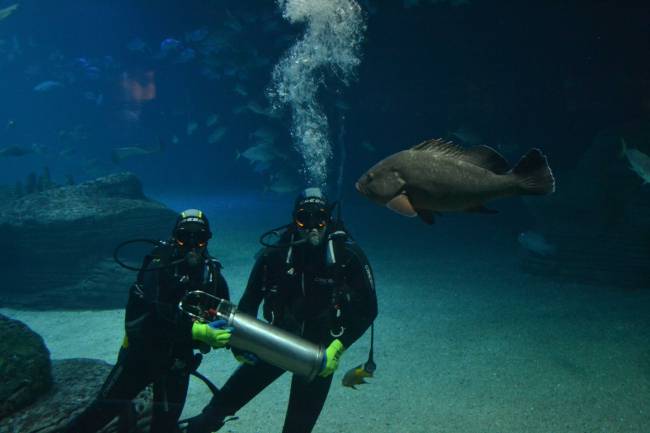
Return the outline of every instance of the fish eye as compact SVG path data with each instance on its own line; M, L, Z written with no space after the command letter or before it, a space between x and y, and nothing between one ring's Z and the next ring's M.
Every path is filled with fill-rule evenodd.
M373 180L374 176L375 175L371 172L370 171L367 175L367 181L369 182Z

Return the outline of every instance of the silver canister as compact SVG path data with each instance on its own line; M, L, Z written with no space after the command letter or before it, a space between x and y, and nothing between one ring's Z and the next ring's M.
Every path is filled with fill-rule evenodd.
M222 319L227 321L227 325L233 329L230 345L235 348L253 353L262 360L275 366L305 377L310 381L321 371L325 360L325 352L323 347L282 329L260 320L248 314L238 311L236 305L228 301L217 298L207 293L194 291L187 294L179 306L184 311L196 318L205 321L206 317L202 314L197 315L190 313L183 305L187 297L214 298L212 306L208 309L215 320ZM207 305L204 300L201 305Z

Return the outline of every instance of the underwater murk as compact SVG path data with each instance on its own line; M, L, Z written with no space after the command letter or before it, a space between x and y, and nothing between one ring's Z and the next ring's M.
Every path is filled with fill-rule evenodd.
M650 432L650 29L650 3L638 1L516 2L477 0L96 0L0 0L0 433L106 432L361 433Z

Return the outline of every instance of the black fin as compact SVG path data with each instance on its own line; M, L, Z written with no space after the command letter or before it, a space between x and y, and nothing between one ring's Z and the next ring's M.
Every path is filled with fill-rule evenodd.
M452 157L456 157L460 158L464 152L463 148L455 144L450 141L445 141L442 139L432 139L423 142L417 145L412 147L411 150L430 151L434 152L438 154L447 156Z
M464 151L464 154L462 160L491 171L496 174L506 174L510 169L509 163L507 161L499 152L489 146L479 145L470 148Z
M416 210L417 213L420 218L427 224L431 225L435 223L435 219L434 214L432 211L428 210Z
M534 195L540 195L549 194L555 191L555 180L546 158L539 149L533 148L524 155L512 170L512 174L520 179L520 184L523 194Z
M411 150L424 151L429 151L444 156L457 159L486 169L498 174L506 174L509 170L509 163L497 151L487 146L481 145L466 149L459 146L450 141L445 141L441 139L431 139L423 142L411 148Z
M499 213L499 211L492 209L487 208L483 205L481 205L474 207L465 209L466 212L479 213L491 214L495 214Z

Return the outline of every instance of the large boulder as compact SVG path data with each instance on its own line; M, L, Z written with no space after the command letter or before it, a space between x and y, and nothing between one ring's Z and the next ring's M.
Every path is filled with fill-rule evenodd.
M49 392L35 394L39 399L30 406L0 421L0 433L53 433L60 432L62 428L89 405L96 396L112 368L110 364L95 359L66 359L52 362L52 371L54 383ZM138 427L136 431L141 433L148 432L152 411L153 394L150 387L146 387L133 401L128 414L121 420L116 418L99 432L102 433L118 433L120 423L127 419L134 420Z
M50 369L50 354L41 337L32 331L22 322L0 315L0 420L30 404L49 390L52 384L52 379Z
M3 276L3 283L0 287L0 304L34 308L122 308L126 300L126 290L134 278L133 273L120 267L111 260L114 248L120 241L136 238L163 239L167 237L176 217L175 212L163 205L145 197L139 180L133 174L123 173L108 176L77 185L61 187L30 194L0 204L0 238L4 241L0 252L0 272Z

